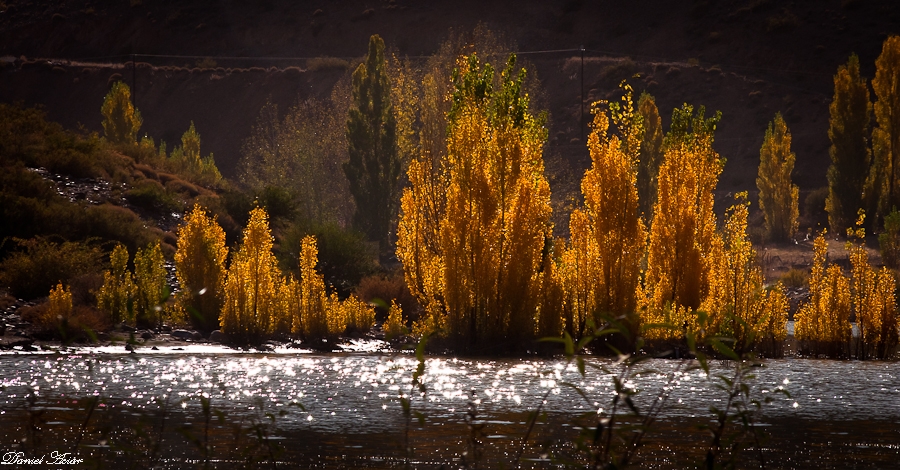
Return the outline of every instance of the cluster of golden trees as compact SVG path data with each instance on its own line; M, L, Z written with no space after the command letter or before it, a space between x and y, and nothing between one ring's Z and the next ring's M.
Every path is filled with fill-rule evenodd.
M423 322L435 328L443 327L461 352L496 348L507 349L533 336L533 325L541 294L539 271L550 237L550 189L544 174L542 152L546 134L542 118L530 114L528 97L521 92L525 72L515 73L515 57L511 58L495 84L493 66L481 62L473 55L460 62L454 79L459 85L453 95L446 141L446 156L436 169L429 154L423 155L411 163L408 173L411 184L401 199L402 216L398 228L398 257L404 264L409 285L426 311Z
M128 269L129 253L123 245L117 245L110 256L111 269L104 273L104 282L97 294L98 308L106 313L114 324L124 322L144 328L156 328L161 326L165 318L163 304L169 293L163 254L158 240L144 248L138 249L134 257L134 273Z
M356 223L384 245L401 163L407 161L407 185L400 199L396 254L403 265L407 283L424 310L412 328L413 334L440 331L459 352L501 352L519 349L536 337L568 333L577 339L607 318L618 318L634 334L665 342L687 335L734 338L734 349L780 355L788 304L781 285L767 286L747 234L748 205L746 193L740 194L720 225L713 208L713 193L725 162L712 147L720 113L710 118L687 104L674 110L670 130L664 134L653 97L643 94L636 107L628 85L620 102L597 102L587 146L593 163L581 181L583 204L571 213L568 240L554 240L549 186L544 169L545 116L532 112L524 75L512 55L499 73L476 54L459 55L451 74L445 64L428 63L422 81L415 81L409 63L385 60L381 39L373 36L367 61L354 73L353 98L345 137L351 161L343 166L357 204ZM219 326L238 341L256 341L272 333L321 338L372 327L373 309L354 297L342 301L327 292L317 266L316 240L308 236L301 244L299 279L280 273L272 253L273 241L264 209L255 209L227 269L224 236L215 221L195 207L180 231L176 266L182 290L173 310L206 330ZM833 226L846 224L848 210L863 205L862 192L881 216L896 197L895 176L900 146L896 86L900 78L900 38L890 37L876 65L876 122L869 149L866 122L872 108L855 56L836 75L831 130L833 168L829 172L828 212ZM849 279L835 266L826 266L823 241L817 241L810 283L812 298L798 313L797 336L808 350L840 356L883 357L897 342L892 273L872 269L861 246L850 247L853 272ZM764 135L758 175L759 202L770 240L788 240L797 231L798 188L790 181L795 159L786 122L778 113ZM128 253L117 250L99 301L115 321L160 322L159 298L163 297L149 263L159 261L151 251L140 251L135 257L133 278L127 269ZM262 184L288 161L307 151L296 130L315 135L321 123L293 121L309 110L300 106L281 121L273 108L269 121L285 128L249 146L254 155L245 162L245 177ZM128 104L127 87L117 83L104 104L104 126L110 139L134 142L141 116ZM198 136L192 123L172 157L202 170ZM406 331L402 311L392 304L385 327L392 337ZM317 205L307 211L315 215L328 206L320 186L299 185ZM850 351L850 318L859 324L861 338ZM869 173L853 172L863 162ZM362 201L379 206L365 211Z
M442 329L456 349L464 352L505 351L519 348L537 336L555 336L567 332L578 339L605 318L618 317L635 333L644 325L666 324L671 327L647 330L646 336L655 340L679 339L686 332L733 336L743 350L771 345L767 353L776 354L784 337L788 304L780 286L767 291L746 232L747 206L741 202L733 208L724 231L717 230L712 197L723 162L711 147L718 116L706 119L702 107L696 114L690 105L674 111L672 129L661 143L656 106L645 96L636 112L628 85L621 103L597 103L588 146L593 163L581 182L584 206L572 212L568 242L551 238L549 190L543 171L542 148L546 138L541 119L530 112L528 95L523 91L524 70L516 74L513 56L497 81L492 68L473 55L459 61L447 130L445 157L435 162L432 154L423 154L411 162L408 172L410 184L402 197L397 249L410 288L427 311L413 331ZM641 163L643 145L656 142L661 164ZM641 210L640 194L655 194L651 215ZM644 181L657 181L651 191L638 191L639 171L645 173ZM646 135L647 120L654 131Z
M593 163L582 179L583 206L571 212L568 240L552 240L549 198L540 150L545 138L522 87L523 70L514 78L514 57L497 80L490 65L471 55L457 61L447 118L445 145L423 150L408 164L409 185L402 194L397 249L410 288L426 312L413 327L414 333L441 330L459 351L501 351L521 347L523 339L568 333L577 338L604 318L617 317L635 333L643 329L645 338L667 341L690 334L734 338L734 349L779 355L785 337L788 302L780 284L767 286L747 234L748 202L742 192L720 227L713 209L713 193L725 161L713 150L713 135L720 116L708 118L688 105L674 111L670 130L664 137L653 98L645 94L635 109L628 86L621 102L595 104L593 128L587 144ZM824 258L818 261L810 282L814 300L804 306L797 332L804 345L821 349L839 343L845 352L823 351L836 355L850 356L850 320L855 319L862 333L852 353L858 357L884 357L896 344L897 331L892 272L871 269L861 247L851 250L853 287L844 288L839 267L824 268ZM778 113L763 137L757 185L769 240L789 240L798 229L798 188L790 181L795 160L790 132ZM888 58L898 38L891 38L879 60L877 94L887 96ZM888 155L890 126L879 121L878 152ZM835 78L837 102L838 82L856 83L843 72ZM890 183L874 185L890 194ZM833 118L832 139L839 133ZM832 194L828 207L838 207Z
M286 277L279 271L272 249L272 236L269 229L267 213L260 207L250 212L250 219L243 233L243 240L233 255L226 277L221 322L223 331L238 342L256 342L271 334L296 335L309 339L329 338L351 331L368 331L375 323L374 308L353 296L341 301L335 293L327 295L323 277L316 269L317 253L315 238L310 236L303 239L300 257L300 280L295 280L290 274Z
M322 275L316 270L317 254L315 237L306 237L303 241L300 256L300 280L295 280L291 275L285 276L279 269L272 251L273 238L270 231L266 211L260 207L252 210L240 244L233 254L226 273L224 266L224 252L217 263L217 272L224 272L221 313L219 320L222 330L236 342L257 342L272 334L297 335L310 339L334 337L347 331L366 331L374 325L374 309L353 296L345 300L338 299L336 294L327 295ZM217 247L224 250L224 237L214 220L202 213L202 209L194 208L193 218L187 221L185 229L195 220L206 219L201 223L216 226ZM178 251L191 249L190 239L179 237ZM210 280L207 285L214 285L219 280Z
M898 319L895 295L896 284L893 272L883 266L879 271L871 267L863 242L865 230L861 227L854 230L848 229L848 236L860 239L859 243L847 242L846 248L851 262L851 272L849 277L844 274L840 266L827 263L827 243L823 233L814 241L814 261L809 280L811 298L800 309L795 316L795 336L799 342L801 351L814 356L823 355L848 358L852 355L860 359L875 358L883 359L889 357L898 344ZM854 338L850 319L855 320L858 331ZM860 217L856 225L861 226L864 218Z
M111 269L105 273L103 286L98 293L98 306L115 323L124 322L146 328L160 327L163 321L192 325L199 330L208 332L220 327L234 341L240 343L258 342L272 335L294 335L309 339L331 338L347 332L366 332L375 324L375 309L353 296L341 301L334 292L328 296L322 275L316 270L317 254L315 237L304 238L300 258L300 279L281 273L272 251L273 241L265 209L259 208L252 210L240 244L232 254L227 268L228 249L225 244L225 234L214 218L196 205L178 232L178 243L175 259L176 274L181 290L167 303L166 271L158 243L138 251L134 259L134 275L128 268L129 254L122 245L117 246L111 255Z

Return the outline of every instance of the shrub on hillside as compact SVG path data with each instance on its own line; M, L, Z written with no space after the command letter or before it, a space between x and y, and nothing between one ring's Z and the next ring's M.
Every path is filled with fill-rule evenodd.
M96 341L96 333L108 329L109 325L103 314L94 308L82 305L74 305L72 292L60 282L50 292L46 302L33 309L23 312L23 319L32 322L38 329L38 335L64 341L85 340Z
M336 289L341 298L347 297L351 291L351 287L357 285L363 277L372 273L376 267L374 250L364 239L361 233L339 227L336 223L316 223L304 221L297 221L286 229L277 250L279 263L283 271L297 273L299 262L298 258L303 237L313 235L317 239L319 272L323 274L326 285Z
M81 275L100 272L102 266L101 262L103 254L100 249L85 242L66 242L58 243L42 236L30 239L14 239L20 250L11 254L0 263L0 285L9 289L10 293L20 298L33 299L45 296L51 287L61 282L67 284L73 279Z
M37 233L45 233L46 214L50 209L65 202L53 189L51 183L43 179L36 173L27 169L20 163L0 167L0 217L4 221L0 226L0 240L9 237L18 237L25 238Z
M796 269L798 268L793 268L781 276L780 280L785 287L794 288L799 288L807 285L809 274L806 270Z
M83 136L75 132L64 130L60 124L46 121L43 111L33 108L27 108L6 104L0 104L0 159L11 162L21 162L28 167L42 167L51 172L83 177L114 174L116 168L122 165L121 157L108 150L96 135Z
M67 341L96 341L97 333L109 330L111 326L102 313L95 308L83 305L74 306L66 315L56 315L51 312L50 303L48 302L32 307L23 307L21 313L22 319L31 323L37 328L36 335L40 338Z
M117 241L126 245L132 253L138 249L158 239L159 235L155 230L147 228L145 223L139 216L129 209L109 204L103 204L94 206L87 206L80 210L69 209L58 217L60 221L67 221L73 224L67 230L71 238L87 239L93 237L106 241L108 240Z
M373 275L362 278L356 290L357 297L366 302L375 302L379 305L376 310L378 320L386 322L389 307L395 302L407 317L415 321L418 316L419 304L408 288L402 272L398 272L388 275Z
M135 206L145 210L158 213L175 212L181 212L184 208L183 203L166 189L160 182L154 180L146 179L139 182L125 193L125 197L129 202Z

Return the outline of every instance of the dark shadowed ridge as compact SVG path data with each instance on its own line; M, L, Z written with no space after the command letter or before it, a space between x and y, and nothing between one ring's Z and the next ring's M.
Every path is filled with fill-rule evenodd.
M665 127L672 109L684 102L724 111L715 146L728 161L718 187L721 192L754 190L760 147L767 123L781 111L792 133L797 160L793 178L805 192L825 185L828 156L828 107L833 91L832 76L853 51L859 55L863 75L871 78L882 41L890 34L900 34L900 11L892 0L837 0L785 3L772 0L616 1L385 1L237 2L92 0L88 1L7 1L0 4L0 101L45 105L49 118L72 128L81 124L88 130L101 132L99 107L111 81L121 79L134 85L137 105L144 117L143 133L174 145L193 119L203 138L203 153L212 152L226 177L234 175L240 147L267 98L287 107L300 98L325 95L347 69L346 63L306 60L315 57L337 57L352 63L364 54L369 36L377 32L398 55L420 56L433 53L451 30L470 30L480 22L513 38L520 51L563 51L525 54L543 85L545 95L536 101L550 110L549 154L562 156L579 168L587 168L588 160L580 129L582 56L579 49L584 46L584 101L618 98L618 83L627 77L638 93L645 90L655 95Z

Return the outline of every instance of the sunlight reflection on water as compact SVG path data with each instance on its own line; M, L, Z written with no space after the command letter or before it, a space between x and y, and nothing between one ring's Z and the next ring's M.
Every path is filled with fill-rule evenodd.
M167 397L172 404L182 402L189 408L199 408L198 396L212 397L213 405L230 413L248 413L261 403L264 408L292 410L283 424L325 431L347 431L364 427L370 431L394 426L403 419L398 397L411 392L411 377L417 363L413 357L404 355L350 354L204 354L193 351L188 353L148 354L116 354L0 355L0 407L18 407L32 390L45 402L94 395L103 396L110 407L156 407L158 398ZM486 416L535 410L546 395L547 409L555 413L583 413L608 407L613 391L611 376L591 366L583 378L574 366L557 359L468 359L437 357L428 359L423 381L427 388L426 396L414 395L413 408L436 420L462 416L473 396L480 412ZM767 360L764 367L755 368L757 398L771 396L774 401L763 409L766 416L836 419L870 418L900 419L900 374L897 363L799 359ZM633 378L627 385L639 389L638 406L648 405L675 374L663 417L695 417L708 415L708 407L724 397L701 371L680 372L681 361L653 360L646 364L648 371ZM611 359L589 359L588 364L616 370ZM713 363L714 372L726 372L726 363ZM788 390L792 398L772 392L777 389ZM303 404L305 411L289 406L295 403ZM587 398L574 391L572 385L581 389Z

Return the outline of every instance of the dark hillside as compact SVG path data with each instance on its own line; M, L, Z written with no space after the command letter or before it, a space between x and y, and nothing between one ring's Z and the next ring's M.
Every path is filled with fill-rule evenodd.
M135 80L137 105L146 119L142 131L173 144L193 119L203 137L204 153L213 152L225 175L231 174L251 125L267 97L287 107L299 97L325 94L344 71L341 61L277 60L271 58L361 57L370 34L377 33L401 55L420 56L432 53L451 30L467 30L482 22L514 39L520 51L575 50L527 55L543 84L550 113L550 151L580 165L587 160L579 127L581 104L581 45L585 45L584 101L615 97L620 79L629 78L638 93L646 89L655 96L665 122L672 109L684 102L724 111L716 146L728 160L719 190L754 189L759 148L766 125L780 110L794 135L794 150L799 156L794 179L806 190L824 185L828 156L827 126L833 74L852 52L859 54L864 76L873 76L874 62L887 35L900 33L900 10L892 0L843 0L778 2L773 0L498 2L376 1L243 2L151 1L6 1L0 4L0 56L5 56L0 74L0 100L44 104L49 118L70 127L80 123L90 130L100 131L99 107L111 79ZM137 54L138 66L132 75L129 54ZM266 60L234 60L238 57L270 58Z

